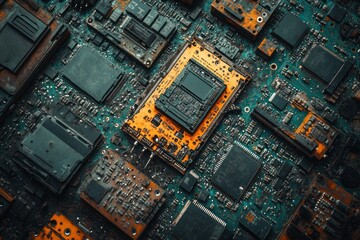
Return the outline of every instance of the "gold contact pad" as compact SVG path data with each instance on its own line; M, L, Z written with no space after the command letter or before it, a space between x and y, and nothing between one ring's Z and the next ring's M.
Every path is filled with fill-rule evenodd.
M139 132L138 141L145 137L152 142L155 136L159 139L163 137L169 142L174 143L178 148L173 155L179 154L182 146L187 145L190 150L196 150L200 148L203 143L204 138L207 134L207 132L215 122L221 111L236 93L240 86L241 81L247 81L248 79L235 70L228 64L223 61L217 56L203 47L194 40L182 53L172 68L164 78L160 80L161 82L148 98L144 105L132 118L127 121L128 126ZM163 115L161 116L162 121L160 126L156 127L151 123L152 117L161 112L155 108L155 102L175 80L191 59L193 59L203 67L210 71L222 80L227 87L215 103L193 134L191 134L185 131L182 139L175 137L175 133L181 130L181 127L171 119ZM189 160L189 156L185 155L181 162L184 166ZM155 152L158 147L155 143L151 149ZM184 170L180 169L176 166L182 173Z

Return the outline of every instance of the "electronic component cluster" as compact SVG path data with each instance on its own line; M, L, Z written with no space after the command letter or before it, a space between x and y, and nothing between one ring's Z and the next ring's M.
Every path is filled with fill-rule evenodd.
M0 0L0 240L117 240L121 239L168 240L360 240L360 1L353 0L102 0Z

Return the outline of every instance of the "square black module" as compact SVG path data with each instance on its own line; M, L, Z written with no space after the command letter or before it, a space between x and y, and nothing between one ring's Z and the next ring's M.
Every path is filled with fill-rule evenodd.
M241 197L246 190L257 173L261 166L261 163L254 157L245 152L237 144L233 144L230 148L227 153L224 157L220 159L219 163L215 166L215 172L211 179L214 185L215 185L223 192L235 200L239 201Z
M75 119L69 115L71 113L64 113L68 119L62 119L52 116L45 117L37 126L37 127L24 138L18 150L12 157L19 165L32 174L36 178L54 192L60 193L93 150L98 144L102 138L101 133L91 125L79 120L75 126L67 120L75 121Z
M177 239L182 240L202 240L207 239L216 240L220 239L225 229L226 223L216 216L209 210L200 204L196 201L192 202L188 201L174 222L176 224L174 228L172 233Z
M102 200L109 189L106 187L97 182L93 179L91 179L91 180L87 186L86 185L85 193L98 204L100 204L101 200Z
M272 33L274 35L283 41L287 44L292 48L293 48L298 45L299 41L300 42L307 32L309 28L308 27L300 18L291 13L287 13L276 27Z
M120 74L119 70L115 68L113 64L99 53L94 51L88 46L82 46L76 54L71 60L66 67L63 74L64 74L65 78L72 82L72 83L85 92L97 101L101 103L105 101L116 87L119 81Z
M288 101L277 93L273 93L275 94L272 94L269 100L272 104L280 110L284 110L288 103Z
M261 215L257 213L252 210L246 210L248 211L243 211L240 217L239 222L240 224L257 237L257 239L261 240L265 240L269 234L272 228L272 225Z
M225 89L226 87L222 80L193 60L191 60L168 89L158 98L155 104L156 108L175 121L188 131L188 132L193 133L197 128L213 105Z
M339 57L323 46L319 45L315 45L304 58L303 61L302 66L319 78L329 85L325 88L325 92L329 94L333 94L337 87L346 76L352 67L354 63L350 60L346 60L346 61Z
M343 60L339 57L334 54L324 47L320 45L316 45L315 47L311 49L307 56L303 60L303 67L304 67L325 82L328 83L332 80L339 70L343 64Z
M343 19L345 16L347 12L348 11L344 9L335 4L332 8L328 14L328 17L338 23L340 23Z

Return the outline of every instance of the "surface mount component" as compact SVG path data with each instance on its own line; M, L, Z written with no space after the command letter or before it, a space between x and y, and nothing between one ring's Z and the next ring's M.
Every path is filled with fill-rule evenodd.
M220 160L215 167L215 171L211 179L212 183L216 186L223 192L234 200L239 201L244 192L245 192L261 167L261 163L256 155L246 152L235 142L235 144L230 146L227 150L227 152Z
M33 131L29 132L22 141L18 150L14 153L13 158L16 162L52 191L60 194L73 176L102 139L102 135L96 128L82 120L64 107L59 110L63 116L45 116Z
M204 68L194 60L190 60L182 71L171 85L164 93L159 96L155 103L155 107L170 118L175 121L188 132L193 133L201 123L211 108L226 88L224 82L210 71Z
M38 232L32 233L29 239L34 240L91 240L92 238L80 228L76 225L64 215L60 213L55 213L51 218L47 224Z
M222 220L216 216L209 210L195 200L192 202L188 201L176 219L174 220L173 225L175 226L172 232L176 239L183 240L199 240L206 239L219 240L223 234L225 230L226 223Z
M87 23L89 26L102 35L109 41L133 58L146 67L150 68L170 41L176 31L175 24L168 18L162 15L157 11L139 0L132 0L127 6L124 12L117 8L113 8L109 7L107 11L102 11L97 8L92 15L88 18ZM111 21L108 21L109 17Z
M269 60L272 58L275 53L278 46L277 44L276 44L271 40L267 38L264 38L259 45L256 50L256 53L264 58L264 59Z
M323 46L319 45L315 45L303 59L302 66L320 79L327 84L324 90L325 93L332 95L335 91L339 85L345 78L353 66L353 62L350 60L345 60L339 57Z
M301 41L306 34L308 32L309 28L300 18L293 14L289 12L281 20L273 31L272 34L281 40L285 43L290 47L293 48L297 46Z
M90 174L85 179L80 189L80 195L83 200L89 204L101 214L126 234L132 239L138 239L159 209L165 200L164 195L164 190L114 151L109 150L105 154L98 162Z
M293 129L292 129L281 121L277 119L274 115L270 113L269 109L264 108L260 106L257 106L250 115L255 118L267 126L278 135L285 139L287 141L309 157L319 160L324 158L326 156L326 152L331 148L332 144L337 136L338 132L335 128L330 125L323 119L315 113L309 111L303 119L301 123ZM301 106L297 106L296 102L292 103L297 107L301 108Z
M43 65L52 57L55 52L66 39L69 35L68 29L60 24L47 12L41 8L35 10L23 1L5 1L0 8L0 45L0 122L4 117L6 112L14 103L16 99Z
M340 23L344 18L346 16L347 10L344 9L336 4L334 4L334 5L329 12L327 16L331 19L335 21L336 23Z
M102 103L102 102L106 101L116 88L119 82L120 78L120 71L108 60L100 54L96 52L87 46L82 46L75 55L70 61L67 65L63 73L64 77L71 82L98 102Z
M292 215L278 239L281 240L299 239L304 240L310 240L315 238L320 240L331 239L359 239L360 235L360 231L358 227L358 223L360 210L360 202L350 193L333 181L321 174L318 174L313 180L294 214ZM316 218L316 222L312 220Z
M276 1L262 0L239 0L235 1L227 0L214 0L211 5L211 9L212 13L225 20L238 29L246 36L254 41L265 26L278 6L281 1L275 0Z
M171 61L167 63L156 77L155 86L149 92L132 116L123 123L122 129L144 145L144 146L181 172L185 172L187 167L192 161L220 121L226 109L235 99L250 79L250 77L243 73L232 63L224 57L221 58L213 53L215 49L195 38L184 45Z
M269 234L272 228L272 226L269 222L269 221L265 219L262 215L250 209L247 210L244 210L239 219L239 223L246 229L254 235L255 235L257 239L261 240L265 240Z

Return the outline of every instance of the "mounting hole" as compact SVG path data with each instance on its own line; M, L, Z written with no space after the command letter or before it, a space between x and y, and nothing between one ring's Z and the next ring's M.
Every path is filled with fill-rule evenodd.
M51 220L50 222L50 226L53 227L55 227L57 225L57 221L55 220Z
M136 234L136 230L137 229L133 228L131 230L132 235L135 236Z
M246 113L250 112L250 109L247 105L244 109L244 110Z
M72 231L68 228L67 227L64 231L64 235L69 236L70 236L71 232Z
M275 63L271 63L270 65L270 69L274 71L277 70L277 64Z
M258 23L262 23L263 21L263 17L258 17L257 20Z
M156 196L160 196L160 191L159 190L155 190L155 194Z

